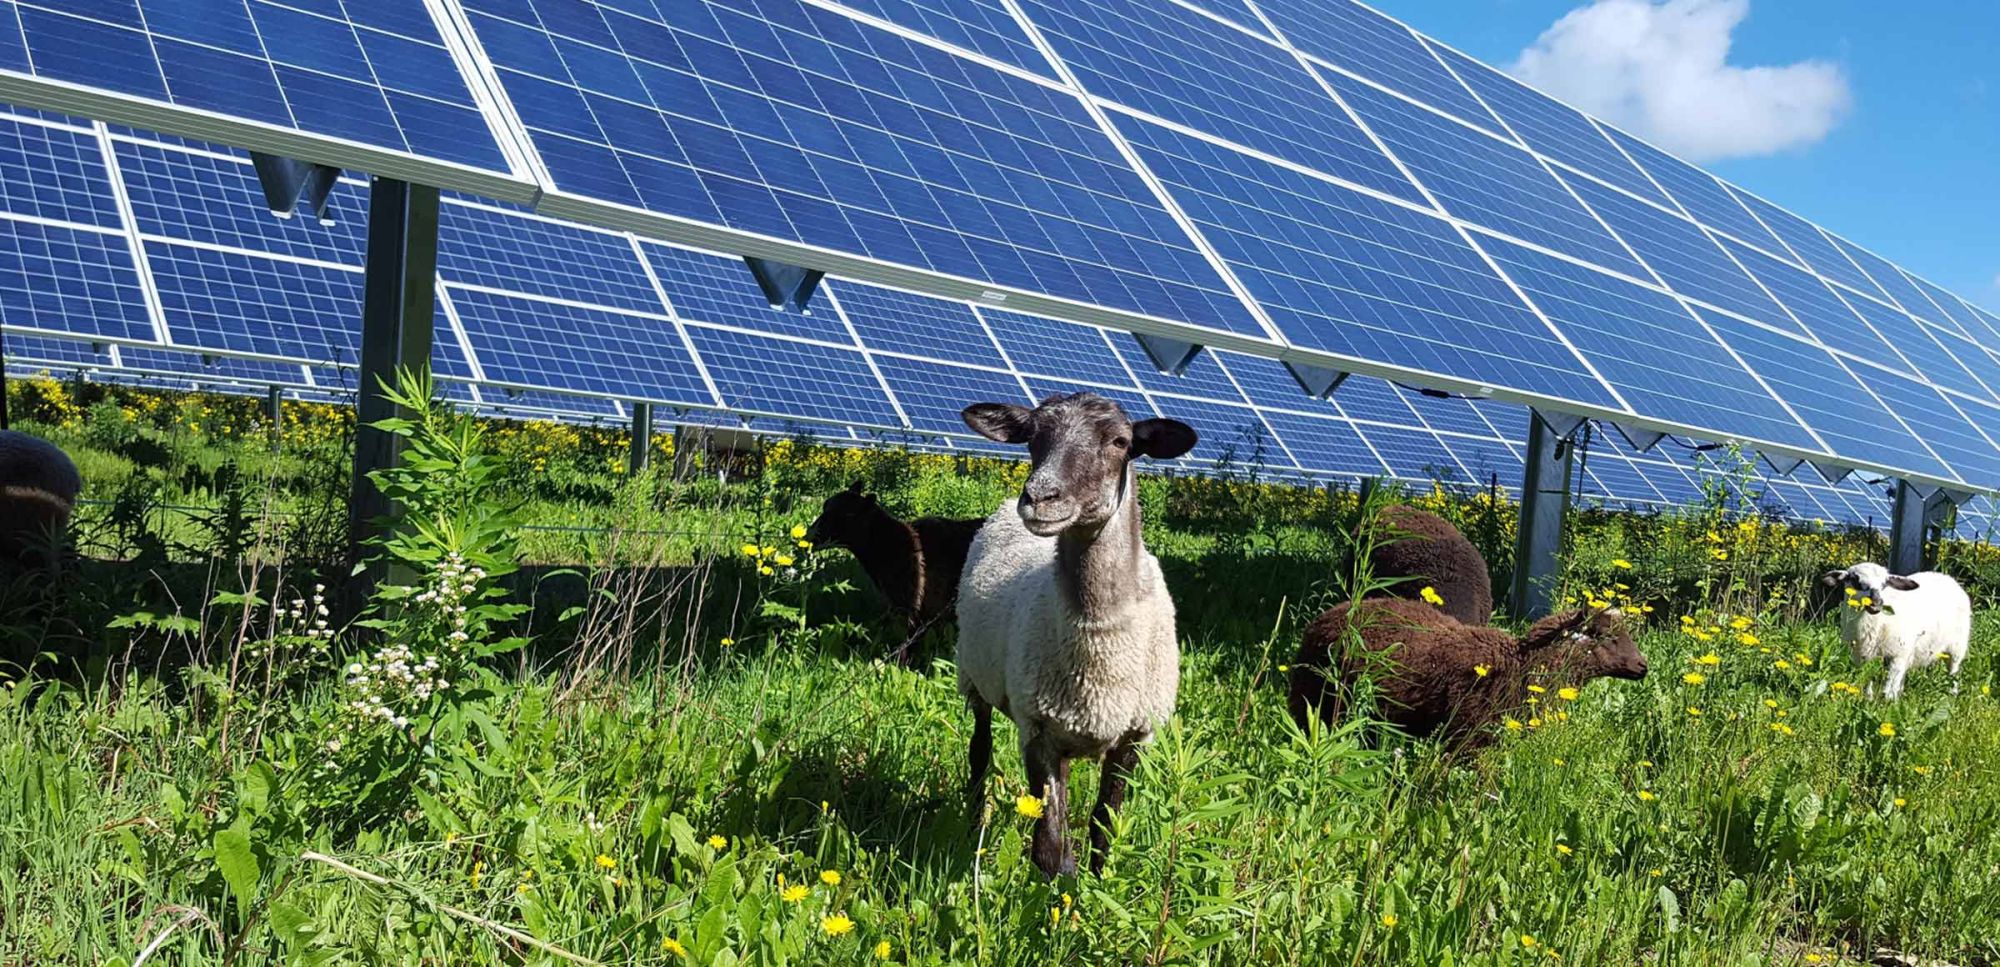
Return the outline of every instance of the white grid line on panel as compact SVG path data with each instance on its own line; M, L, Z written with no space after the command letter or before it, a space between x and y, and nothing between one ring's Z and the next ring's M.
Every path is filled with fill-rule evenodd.
M484 369L472 347L469 337L448 292L448 284L441 278L434 280L433 290L434 298L445 316L453 338L466 362L469 373L474 380L481 383L486 381Z
M467 20L462 6L454 0L423 0L447 52L457 66L472 100L485 121L512 173L531 180L543 187L553 186L553 182L511 100L502 94L495 69Z
M138 225L115 150L109 136L108 125L98 121L94 132L103 157L116 211L125 230L124 234L145 303L145 308L156 338L163 345L172 345L171 334L166 322L165 312L138 229Z
M705 362L695 348L677 311L673 306L660 279L645 254L642 243L638 236L626 232L627 241L645 276L672 324L713 402L720 406L722 397L716 384L709 372Z
M1024 397L1033 403L1033 394L1028 385L1026 377L1012 359L1006 348L992 330L980 306L972 303L967 303L973 316L992 345L996 347L999 356L1006 368L1007 372L1018 384Z
M831 287L823 287L822 294L854 344L860 351L864 363L883 392L891 407L905 428L915 430L900 401L882 372L866 342L861 339L859 333L843 311Z

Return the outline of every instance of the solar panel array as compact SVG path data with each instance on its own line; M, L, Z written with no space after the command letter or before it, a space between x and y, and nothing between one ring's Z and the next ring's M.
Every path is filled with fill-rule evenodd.
M1436 466L1473 480L1519 464L1520 406L1436 400L1357 375L1328 404L1305 397L1272 356L1500 398L1976 490L2000 487L2000 448L1986 430L2000 407L2000 320L1852 245L1348 0L730 0L434 0L396 10L335 0L288 6L253 0L201 24L169 0L107 0L84 7L0 0L22 43L0 39L0 95L316 159L532 203L536 212L453 196L443 212L436 369L478 404L496 387L580 394L615 416L626 399L855 428L847 434L961 432L953 414L968 397L1092 386L1143 411L1168 405L1205 432L1200 461L1247 449L1279 472L1425 476ZM361 274L358 218L329 229L266 217L247 164L214 148L22 111L0 141L7 248L0 252L0 301L11 329L102 340L123 366L129 347L174 348L299 368L304 387L353 360ZM771 312L737 260L640 238L639 234L834 269L811 314ZM1695 483L1683 466L1603 448L1590 476L1620 499L1683 500ZM1175 336L1213 347L1182 376L1162 376L1126 341L1082 321ZM1772 492L1832 519L1851 490L1780 479ZM78 59L117 55L117 68L92 77ZM341 185L335 208L359 213L355 184Z

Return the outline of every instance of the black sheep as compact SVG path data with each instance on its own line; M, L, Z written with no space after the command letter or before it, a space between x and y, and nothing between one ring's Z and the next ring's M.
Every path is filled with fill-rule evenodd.
M1493 605L1491 579L1481 552L1449 522L1434 514L1405 505L1394 505L1384 508L1376 518L1375 542L1370 555L1371 573L1376 580L1395 579L1395 583L1372 594L1420 600L1422 588L1430 586L1443 602L1435 606L1462 623L1482 626L1491 620Z
M861 482L856 481L847 489L829 497L809 530L808 539L817 545L845 548L855 555L871 582L893 610L905 617L907 636L896 652L899 662L910 664L909 646L930 624L951 618L958 586L969 548L984 518L958 519L928 517L905 521L884 510L874 496L863 492Z

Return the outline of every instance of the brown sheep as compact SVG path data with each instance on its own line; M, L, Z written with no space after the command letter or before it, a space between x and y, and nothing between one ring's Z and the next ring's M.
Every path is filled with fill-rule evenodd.
M1437 515L1405 505L1394 505L1384 508L1376 517L1376 541L1369 556L1374 579L1404 579L1368 595L1418 599L1423 587L1430 586L1443 600L1440 610L1467 625L1485 625L1491 620L1493 605L1491 579L1483 555L1452 524Z
M1342 648L1354 604L1342 604L1323 613L1308 629L1290 671L1290 711L1302 728L1316 708L1322 723L1335 724L1343 713L1345 693L1364 671L1373 671L1380 718L1416 738L1440 736L1451 749L1475 749L1492 740L1487 728L1526 705L1529 684L1542 685L1552 696L1560 686L1581 686L1600 676L1639 680L1648 668L1617 611L1574 611L1541 619L1520 639L1495 628L1466 625L1420 602L1385 597L1363 601L1353 621L1368 655L1347 655L1330 677L1335 651Z
M816 545L845 548L854 554L872 583L894 611L904 616L908 635L896 651L899 663L910 664L909 644L933 623L952 618L957 590L969 548L984 519L920 518L906 522L885 511L873 495L862 493L862 482L856 481L847 489L828 498L807 536Z
M11 562L30 562L53 548L59 547L82 483L74 462L56 445L19 431L0 431L0 557Z

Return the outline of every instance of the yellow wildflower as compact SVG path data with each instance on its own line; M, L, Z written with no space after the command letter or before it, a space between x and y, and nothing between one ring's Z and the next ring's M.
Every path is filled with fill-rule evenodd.
M1752 624L1751 619L1744 616L1739 616L1732 619L1730 623L1731 630L1742 631L1747 630Z
M598 854L595 859L596 866L607 869L612 869L616 867L616 860L609 856L604 854Z
M1442 596L1437 592L1433 586L1425 585L1420 592L1420 597L1425 601L1435 606L1444 606L1444 600Z
M823 883L829 886L838 886L842 880L842 876L838 871L832 870L826 870L821 872L820 879Z
M796 884L782 889L780 896L784 902L796 904L804 900L810 894L810 888L803 884Z
M1637 798L1643 802L1650 802L1655 800L1656 796L1648 790L1641 789L1637 794Z
M1706 680L1706 676L1698 672L1690 672L1682 675L1682 680L1687 684L1697 686L1704 684Z
M806 538L807 531L804 526L794 524L789 531L789 536L795 540Z
M709 836L707 843L714 850L722 850L727 848L729 841L725 836L717 834Z
M1482 663L1473 667L1475 675L1482 678L1487 677L1490 673L1490 669Z
M1758 646L1762 641L1755 634L1744 632L1736 636L1739 643L1745 646Z
M1538 945L1538 942L1532 935L1524 933L1520 938L1520 942L1524 948L1533 949Z
M1562 699L1568 701L1574 701L1579 697L1580 693L1578 688L1565 686L1559 689L1557 694Z
M1878 734L1884 737L1893 738L1896 734L1896 727L1891 723L1886 721L1881 723L1878 729Z
M1570 855L1574 852L1568 845L1561 843L1557 843L1554 848L1559 855L1566 856Z
M1623 570L1630 570L1634 566L1627 560L1621 558L1615 559L1611 562L1614 567Z
M795 559L789 555L779 554L773 558L775 564L780 567L788 567L793 565Z
M1381 918L1381 923L1386 929L1394 929L1399 922L1397 917L1393 914L1385 914Z
M1715 652L1710 652L1690 660L1695 664L1712 667L1719 665L1721 659Z
M771 576L775 574L774 569L767 565L765 566L760 566L758 570L760 575L767 576Z
M1503 723L1504 727L1509 730L1519 730L1523 728L1522 723L1511 717L1506 717Z
M854 927L854 922L844 914L836 914L822 918L821 923L822 930L828 935L838 937L850 933Z
M1539 694L1545 693L1547 690L1544 686L1536 685L1528 685L1527 690L1532 693Z
M1902 797L1896 797L1893 801L1893 806L1897 808L1903 808L1906 804L1906 800Z
M878 942L873 949L874 956L879 960L888 960L892 954L892 947L889 941L885 939Z
M672 937L664 938L661 944L661 951L684 958L688 955L687 950L679 940Z
M1032 795L1023 794L1016 799L1015 806L1017 813L1023 817L1040 820L1044 813L1044 805L1041 799Z
M720 644L724 647L733 647L736 643L736 639L729 637L725 637L720 640Z
M742 553L750 557L755 557L759 556L757 545L751 544L744 544L741 548Z

